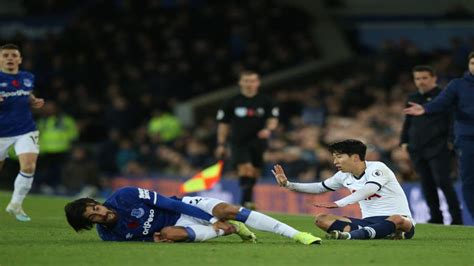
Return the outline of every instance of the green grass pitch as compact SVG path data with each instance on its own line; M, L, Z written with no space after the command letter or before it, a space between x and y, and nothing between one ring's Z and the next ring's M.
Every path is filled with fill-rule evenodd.
M25 209L32 219L29 223L18 222L3 210L0 213L0 266L13 265L156 265L223 265L227 266L236 265L240 266L253 265L422 265L474 265L474 227L430 225L421 224L417 226L415 238L407 241L378 240L368 241L346 241L324 240L322 245L314 246L306 246L296 243L289 239L273 234L255 231L259 239L257 244L241 243L237 236L224 237L204 243L178 243L166 244L144 243L116 243L99 241L95 230L78 234L69 227L64 217L63 208L68 199L33 195L27 198L24 205ZM314 227L312 216L270 215L300 230L308 231L323 238L325 233ZM11 193L0 192L0 205L3 209L8 202Z

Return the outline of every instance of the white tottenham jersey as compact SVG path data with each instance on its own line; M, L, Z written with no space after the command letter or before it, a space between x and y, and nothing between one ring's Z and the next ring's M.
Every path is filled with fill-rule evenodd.
M367 167L362 177L359 180L350 173L344 173L340 171L323 182L324 187L331 190L336 190L343 187L347 188L353 193L364 186L367 183L372 183L379 186L379 190L374 194L363 200L359 201L360 206L363 218L375 216L388 216L397 214L406 216L413 221L406 196L403 190L397 180L394 173L382 162L374 161L366 161L366 165Z

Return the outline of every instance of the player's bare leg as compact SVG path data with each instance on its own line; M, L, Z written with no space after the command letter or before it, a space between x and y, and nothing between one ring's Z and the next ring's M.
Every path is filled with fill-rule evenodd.
M233 233L236 231L230 231L226 232L222 230L219 234L212 225L196 225L198 224L185 227L181 226L168 226L161 229L160 232L154 232L154 242L162 242L166 243L187 241L200 242L204 241L220 236L224 235L228 235Z
M36 169L36 162L39 154L33 153L24 153L18 155L20 163L20 171L15 180L13 194L11 200L6 209L6 211L15 216L17 220L26 222L32 219L24 212L22 207L23 201L26 196L30 190L33 182L34 177L34 173Z
M165 227L159 232L155 232L154 235L154 242L170 243L175 242L179 242L186 241L188 238L188 234L184 227L172 226L168 226L170 227Z
M394 223L396 227L396 232L388 236L387 237L387 238L395 240L401 240L407 238L411 238L412 231L414 226L411 221L407 218L400 215L393 215L389 217L386 219Z
M273 218L259 212L250 210L245 208L226 203L220 203L215 206L212 211L212 214L219 219L234 220L244 223L249 226L258 230L275 233L286 237L294 239L299 242L305 244L321 244L321 239L313 236L310 234L305 232L301 232L288 225L281 222Z
M317 214L315 218L315 225L319 228L326 232L331 229L332 230L337 230L341 231L348 232L351 230L350 224L351 220L346 217L342 216L339 216L331 214L327 214L321 213L323 214ZM331 228L331 226L334 226L337 221L343 222L345 223L341 223L342 228Z

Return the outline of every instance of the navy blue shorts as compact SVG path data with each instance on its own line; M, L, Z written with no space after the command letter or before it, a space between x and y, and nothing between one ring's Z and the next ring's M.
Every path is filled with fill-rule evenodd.
M373 217L369 217L362 219L347 217L347 218L351 220L351 231L359 229L365 226L368 226L374 224L379 223L387 219L390 216L371 216ZM410 239L414 236L415 230L415 226L413 225L410 231L411 232L405 233L405 237L406 239Z
M390 216L371 216L373 217L369 217L362 219L347 217L347 218L351 220L352 224L358 226L358 228L357 227L353 229L353 230L361 228L362 227L374 224L379 223L387 219Z

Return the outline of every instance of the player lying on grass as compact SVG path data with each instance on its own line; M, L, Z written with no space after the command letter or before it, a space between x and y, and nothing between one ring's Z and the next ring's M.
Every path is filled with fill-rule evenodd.
M117 191L102 204L90 198L82 198L69 203L65 206L65 210L68 223L77 231L85 229L90 230L96 223L98 234L102 240L111 241L153 241L157 242L202 241L233 233L237 233L243 240L256 242L256 237L245 225L249 226L262 231L272 232L295 240L300 243L308 245L313 244L320 244L321 239L305 232L301 232L264 214L241 207L235 206L217 199L200 197L185 197L181 199L174 197L165 197L154 191L135 187L125 187Z
M272 171L279 185L293 191L317 194L336 190L343 187L349 188L352 194L335 202L319 203L313 203L315 207L332 208L339 208L350 204L359 203L363 219L326 214L317 214L315 222L316 226L329 233L327 237L335 239L377 239L381 238L404 239L411 239L415 232L415 228L404 192L393 173L384 163L377 161L365 161L366 145L357 140L346 140L332 144L329 148L333 155L335 165L339 171L331 177L319 183L295 183L289 182L281 165L275 165Z

